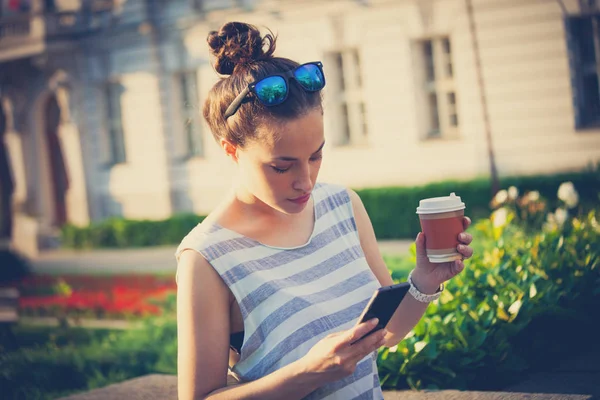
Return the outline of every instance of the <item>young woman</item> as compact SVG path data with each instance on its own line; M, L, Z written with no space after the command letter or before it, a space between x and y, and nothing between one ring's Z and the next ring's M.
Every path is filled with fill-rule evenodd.
M212 88L204 105L203 114L218 144L237 167L239 173L229 196L200 224L183 239L176 253L178 261L178 387L180 399L382 399L375 360L378 347L397 345L421 318L429 302L443 288L442 284L465 268L462 260L450 263L431 264L426 257L424 235L420 233L416 239L418 258L411 280L417 291L405 297L386 328L352 345L376 324L372 321L355 326L358 318L375 289L394 283L379 252L373 226L357 193L340 186L317 181L325 143L321 89L326 85L322 64L318 62L300 64L285 58L274 57L275 39L270 33L263 37L255 27L244 23L232 22L209 34L208 43L214 56L214 69L224 77ZM459 237L458 251L466 258L472 256L471 236L463 232ZM228 366L235 382L229 385ZM471 223L465 217L464 228Z

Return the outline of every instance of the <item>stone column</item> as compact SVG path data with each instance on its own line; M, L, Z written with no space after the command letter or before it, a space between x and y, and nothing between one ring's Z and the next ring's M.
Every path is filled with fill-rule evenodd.
M60 119L57 131L58 140L59 140L69 184L65 194L65 206L67 214L67 222L78 226L87 225L90 223L87 194L85 183L85 176L79 131L71 119L71 106L69 96L69 90L67 84L67 75L62 71L58 71L50 81L50 88L54 91L60 112Z
M18 133L13 130L8 130L4 135L4 141L8 156L9 165L12 172L14 183L14 188L12 197L13 223L11 246L19 252L31 257L35 257L39 251L37 238L38 226L37 221L32 217L25 213L25 205L27 198L27 187L21 137Z
M80 138L79 132L74 123L70 122L59 125L58 135L69 179L69 185L65 196L67 216L67 221L72 224L81 226L89 224L89 218L87 194L86 190L84 169Z
M22 143L20 135L14 131L7 131L4 135L4 141L8 156L9 163L14 181L14 188L12 197L13 211L23 211L25 208L25 204L27 197L27 190L26 179L23 155Z
M69 181L69 185L65 195L67 217L67 221L72 224L81 226L89 224L88 202L85 181L84 167L80 137L77 127L70 118L68 92L65 87L59 86L55 92L56 98L61 110L61 122L58 128L58 136L63 154L66 169Z

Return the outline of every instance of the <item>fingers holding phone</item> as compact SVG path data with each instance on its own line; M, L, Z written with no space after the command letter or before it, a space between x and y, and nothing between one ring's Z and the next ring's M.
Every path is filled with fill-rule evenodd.
M317 342L306 355L300 360L304 370L318 376L322 383L330 382L344 377L353 373L358 362L385 344L385 337L387 333L385 328L398 306L410 288L409 284L405 282L398 284L382 287L376 290L364 309L355 326L347 331L337 332L329 335Z
M307 371L321 375L324 383L340 379L353 373L358 362L383 345L385 341L385 330L382 330L365 338L354 344L359 339L365 336L366 334L377 326L378 321L375 319L357 325L346 331L338 332L327 336L316 343L302 360L304 367Z
M359 325L348 331L353 332L347 336L349 336L346 342L347 346L347 350L356 364L359 361L369 354L377 350L385 344L385 338L387 331L385 328L379 329L374 333L370 334L379 324L379 320L375 318Z

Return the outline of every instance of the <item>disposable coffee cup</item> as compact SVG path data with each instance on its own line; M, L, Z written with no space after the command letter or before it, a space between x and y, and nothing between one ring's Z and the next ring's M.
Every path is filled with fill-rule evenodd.
M451 193L450 196L439 197L424 199L420 200L417 210L419 217L422 231L425 235L426 239L426 250L429 261L433 263L439 263L457 260L462 258L462 255L456 250L459 243L458 236L464 229L463 222L465 205L455 193Z

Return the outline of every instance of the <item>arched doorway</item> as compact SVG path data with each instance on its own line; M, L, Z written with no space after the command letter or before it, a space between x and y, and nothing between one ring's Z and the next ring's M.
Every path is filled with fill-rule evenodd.
M44 113L45 120L44 131L47 147L49 173L51 194L53 205L53 215L52 225L59 227L64 225L67 221L66 193L69 186L69 180L58 133L60 122L60 108L55 96L51 95L45 104Z
M0 241L10 240L12 233L12 225L13 221L12 208L12 196L14 188L14 183L8 158L8 155L4 139L6 128L6 117L4 113L3 107L0 106Z

